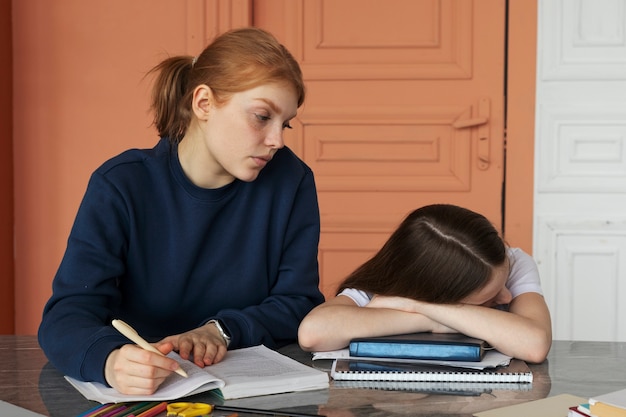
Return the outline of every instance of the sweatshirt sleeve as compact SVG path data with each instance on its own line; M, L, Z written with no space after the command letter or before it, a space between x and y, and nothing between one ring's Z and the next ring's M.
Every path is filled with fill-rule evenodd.
M290 205L289 221L282 240L283 244L275 249L280 260L279 265L270 294L262 303L239 310L225 309L219 312L216 317L223 323L231 337L231 348L245 347L261 343L271 348L275 348L297 341L297 329L302 319L314 307L323 302L324 298L319 289L319 274L317 258L320 229L320 220L316 189L312 172L307 168Z
M51 363L66 375L82 380L106 383L104 376L104 365L110 351L129 342L109 325L112 309L120 300L120 293L116 281L124 272L123 256L126 246L125 226L127 222L127 211L119 194L100 174L94 173L90 180L70 233L65 253L53 282L53 294L45 306L38 334L40 344Z

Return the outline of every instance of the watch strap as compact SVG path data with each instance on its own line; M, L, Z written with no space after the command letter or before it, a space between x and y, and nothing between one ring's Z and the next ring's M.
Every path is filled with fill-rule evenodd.
M231 341L231 337L227 334L219 321L215 319L211 319L206 323L212 324L216 327L220 335L220 336L224 339L227 349L229 345Z

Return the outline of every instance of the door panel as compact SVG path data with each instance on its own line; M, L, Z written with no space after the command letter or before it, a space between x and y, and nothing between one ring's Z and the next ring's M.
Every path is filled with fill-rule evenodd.
M302 64L310 79L418 79L471 78L471 26L465 17L472 14L471 2L394 0L389 2L364 2L360 0L327 1L321 0L304 0L304 14Z
M356 108L351 106L339 107L312 108L307 105L306 112L302 115L304 148L304 159L309 162L318 179L317 183L320 191L368 191L377 190L406 192L415 191L450 191L469 190L470 170L468 158L471 142L470 129L454 129L453 122L471 113L471 108L412 108L402 107L395 109L383 108Z
M321 285L326 296L333 295L337 283L379 248L391 232L410 211L425 204L444 202L462 205L485 214L498 228L501 224L503 170L505 11L505 0L393 0L382 2L365 2L357 0L257 0L254 4L254 25L270 30L292 51L302 66L309 94L288 143L311 167L316 175L322 220L320 248Z

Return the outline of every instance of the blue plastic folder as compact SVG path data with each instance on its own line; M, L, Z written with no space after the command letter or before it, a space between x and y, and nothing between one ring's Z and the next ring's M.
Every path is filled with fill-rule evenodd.
M460 334L454 334L428 333L424 332L390 336L373 337L353 339L350 343L349 350L351 356L375 358L391 358L457 361L477 362L482 361L485 351L488 347L485 341Z

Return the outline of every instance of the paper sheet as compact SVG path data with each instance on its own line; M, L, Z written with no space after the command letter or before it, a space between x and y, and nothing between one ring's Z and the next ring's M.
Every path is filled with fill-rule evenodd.
M587 401L586 399L568 394L563 394L555 396L514 405L481 412L474 414L475 417L562 417L567 416L569 407L576 406Z
M0 416L21 417L45 417L45 416L17 406L4 401L0 400Z

